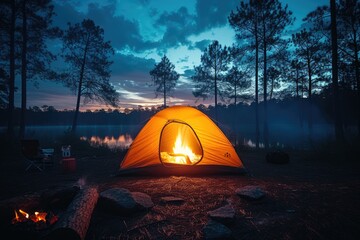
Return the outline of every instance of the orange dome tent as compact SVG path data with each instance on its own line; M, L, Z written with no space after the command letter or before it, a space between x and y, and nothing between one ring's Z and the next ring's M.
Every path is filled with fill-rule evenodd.
M244 172L244 167L239 157L231 143L220 129L210 118L200 111L192 107L180 106L174 106L162 110L155 114L145 125L137 135L120 165L119 175L126 175L130 173L173 174L211 173L224 172Z

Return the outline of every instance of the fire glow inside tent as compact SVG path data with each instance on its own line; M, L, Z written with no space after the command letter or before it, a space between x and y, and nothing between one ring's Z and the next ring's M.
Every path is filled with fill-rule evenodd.
M218 173L223 172L240 173L244 173L244 167L238 155L230 142L218 126L206 115L200 111L192 107L180 106L173 106L162 110L155 114L145 125L138 134L132 143L120 165L119 175L125 175L133 173L160 174L166 174L185 175L195 173Z

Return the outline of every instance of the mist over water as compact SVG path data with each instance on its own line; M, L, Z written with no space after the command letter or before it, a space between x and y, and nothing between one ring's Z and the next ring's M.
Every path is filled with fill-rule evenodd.
M269 124L269 143L271 148L287 148L303 150L328 142L335 140L333 124L313 124L311 132L307 124L299 125L301 124ZM77 129L77 134L81 140L90 142L92 146L106 146L112 149L128 149L143 125L80 125ZM256 143L255 124L238 124L231 127L224 125L219 126L232 143L232 144L247 147L254 148ZM50 146L57 143L62 136L69 130L69 126L30 126L26 128L25 138L38 138L42 144ZM345 129L345 133L348 138L354 137L356 132L355 126L349 126ZM260 149L264 147L263 125L260 125L260 134L259 143Z

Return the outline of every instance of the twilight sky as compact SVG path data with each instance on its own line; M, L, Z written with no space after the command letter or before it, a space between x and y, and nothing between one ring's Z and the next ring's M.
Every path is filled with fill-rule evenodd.
M121 108L142 106L159 105L163 103L162 97L155 98L154 87L146 86L151 82L149 72L165 53L175 67L175 69L181 76L171 98L168 98L168 105L192 105L213 103L213 99L196 101L196 99L192 94L192 84L187 78L192 75L194 65L199 65L202 50L213 40L217 40L223 45L229 46L235 43L235 32L229 25L227 19L231 10L235 10L240 1L235 0L100 0L54 0L55 11L57 15L54 19L54 25L66 30L67 22L78 23L85 19L90 18L98 25L104 29L105 40L110 41L116 52L113 59L111 82L121 95L120 104ZM48 81L41 81L36 88L30 81L28 87L28 106L41 106L46 105L53 106L58 110L75 108L76 100L74 93L61 85ZM295 23L291 29L296 31L301 25L303 17L318 6L328 4L329 0L282 0L282 4L288 4L288 9L292 11L296 19ZM95 103L89 103L82 106L80 110L104 108L108 107ZM49 49L58 52L62 46L58 41L49 43ZM65 67L60 61L53 66L60 71ZM16 106L20 106L20 92L16 96Z

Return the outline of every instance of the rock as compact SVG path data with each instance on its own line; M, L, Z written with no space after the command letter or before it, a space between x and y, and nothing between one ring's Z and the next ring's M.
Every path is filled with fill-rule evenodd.
M154 205L150 196L144 193L138 192L132 192L131 194L133 198L136 203L138 208L142 210L145 210L153 207Z
M203 231L204 235L204 239L213 240L220 239L230 239L232 234L232 232L229 228L222 224L216 221L212 220L211 220L204 226Z
M173 204L180 204L184 202L184 199L177 197L169 196L165 196L167 197L161 197L160 202L164 203Z
M222 223L230 223L234 221L235 217L235 211L231 204L228 204L224 206L219 208L212 211L209 211L208 214L211 218L218 221Z
M129 213L133 211L135 209L136 203L132 196L130 191L126 189L122 188L113 188L104 191L100 193L99 203L100 207L101 205L104 209L116 212L121 214L124 213Z
M120 214L125 214L123 215L130 214L136 212L140 210L145 210L150 208L154 206L150 196L144 193L138 192L130 192L129 190L122 188L113 188L104 191L100 193L99 204L102 208Z
M241 197L251 200L258 200L264 197L265 196L265 192L259 187L257 186L253 186L249 185L241 188L236 189L236 194L240 196Z

